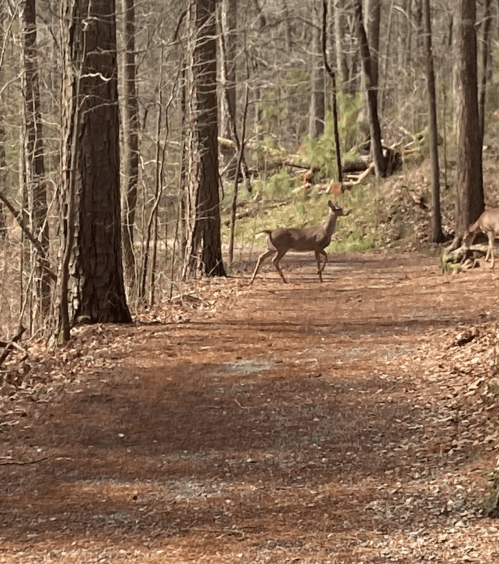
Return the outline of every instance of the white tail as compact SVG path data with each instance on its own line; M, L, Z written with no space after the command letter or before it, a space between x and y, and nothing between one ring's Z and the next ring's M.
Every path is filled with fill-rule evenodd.
M305 252L314 250L318 268L319 279L322 283L322 272L327 262L327 254L324 249L329 245L336 226L337 217L349 215L350 211L345 213L342 208L329 201L328 205L330 209L328 219L320 226L305 228L282 228L275 230L266 230L258 235L265 234L268 239L268 250L259 257L255 269L249 283L253 283L261 265L265 259L275 254L273 261L274 266L285 283L287 282L279 265L280 261L289 250ZM321 266L321 254L324 258L324 262Z
M464 242L467 247L473 244L473 242L476 236L480 231L488 235L488 246L485 261L491 258L491 264L490 268L494 267L495 258L494 251L494 241L495 237L499 237L499 209L491 209L483 212L476 222L470 226L464 238Z

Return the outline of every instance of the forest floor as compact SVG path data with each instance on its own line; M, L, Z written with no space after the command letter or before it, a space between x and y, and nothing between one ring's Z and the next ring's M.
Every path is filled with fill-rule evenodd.
M75 330L75 341L48 357L32 351L30 380L13 382L0 398L0 563L305 563L497 563L499 559L499 522L486 514L483 504L492 487L486 475L496 467L499 453L499 380L496 375L496 319L499 296L499 269L482 268L455 275L440 275L436 259L416 254L334 255L325 269L323 285L318 282L313 256L287 257L282 264L290 282L286 286L268 266L250 287L249 276L200 282L187 288L174 304L144 315L132 326L88 326Z

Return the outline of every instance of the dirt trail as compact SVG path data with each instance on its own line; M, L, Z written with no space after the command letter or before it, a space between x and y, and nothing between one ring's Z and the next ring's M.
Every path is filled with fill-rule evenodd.
M441 276L434 260L414 255L339 255L326 267L323 285L318 283L312 256L300 260L298 268L287 270L288 286L271 270L264 271L251 288L243 278L212 282L211 289L220 299L212 308L187 309L181 320L107 329L112 344L107 351L96 351L87 370L81 358L74 381L48 403L31 403L1 415L14 422L1 428L0 477L0 562L129 563L311 563L462 562L490 563L499 561L499 523L482 515L478 507L487 487L483 474L497 459L497 407L482 394L484 384L473 371L453 369L454 349L449 349L458 324L473 325L482 332L493 323L498 301L499 271L481 269L457 276ZM193 304L206 305L205 298L189 298Z

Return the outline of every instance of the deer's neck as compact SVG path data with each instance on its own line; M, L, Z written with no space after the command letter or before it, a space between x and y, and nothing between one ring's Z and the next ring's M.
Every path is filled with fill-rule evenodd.
M334 234L337 218L336 214L333 213L332 212L326 221L323 226L324 228L325 235L331 239L333 232Z

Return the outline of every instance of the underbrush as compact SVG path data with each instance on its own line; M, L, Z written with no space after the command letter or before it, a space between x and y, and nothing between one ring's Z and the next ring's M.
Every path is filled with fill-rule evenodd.
M339 218L333 240L328 248L328 252L363 252L375 250L411 250L434 254L439 252L439 248L430 242L431 202L431 165L425 160L419 167L408 167L402 172L382 181L376 181L372 176L369 182L357 185L337 196L319 193L313 188L306 192L302 190L293 191L302 184L300 179L282 171L266 182L256 181L253 194L241 193L239 197L235 238L236 244L256 244L255 236L264 229L275 229L281 227L308 227L321 224L328 215L327 202L330 198L346 210L351 210L351 215ZM444 234L451 237L454 220L454 191L445 187L442 179L441 199L442 203L442 223ZM223 241L229 241L229 211L232 195L229 191L226 198L223 219Z

